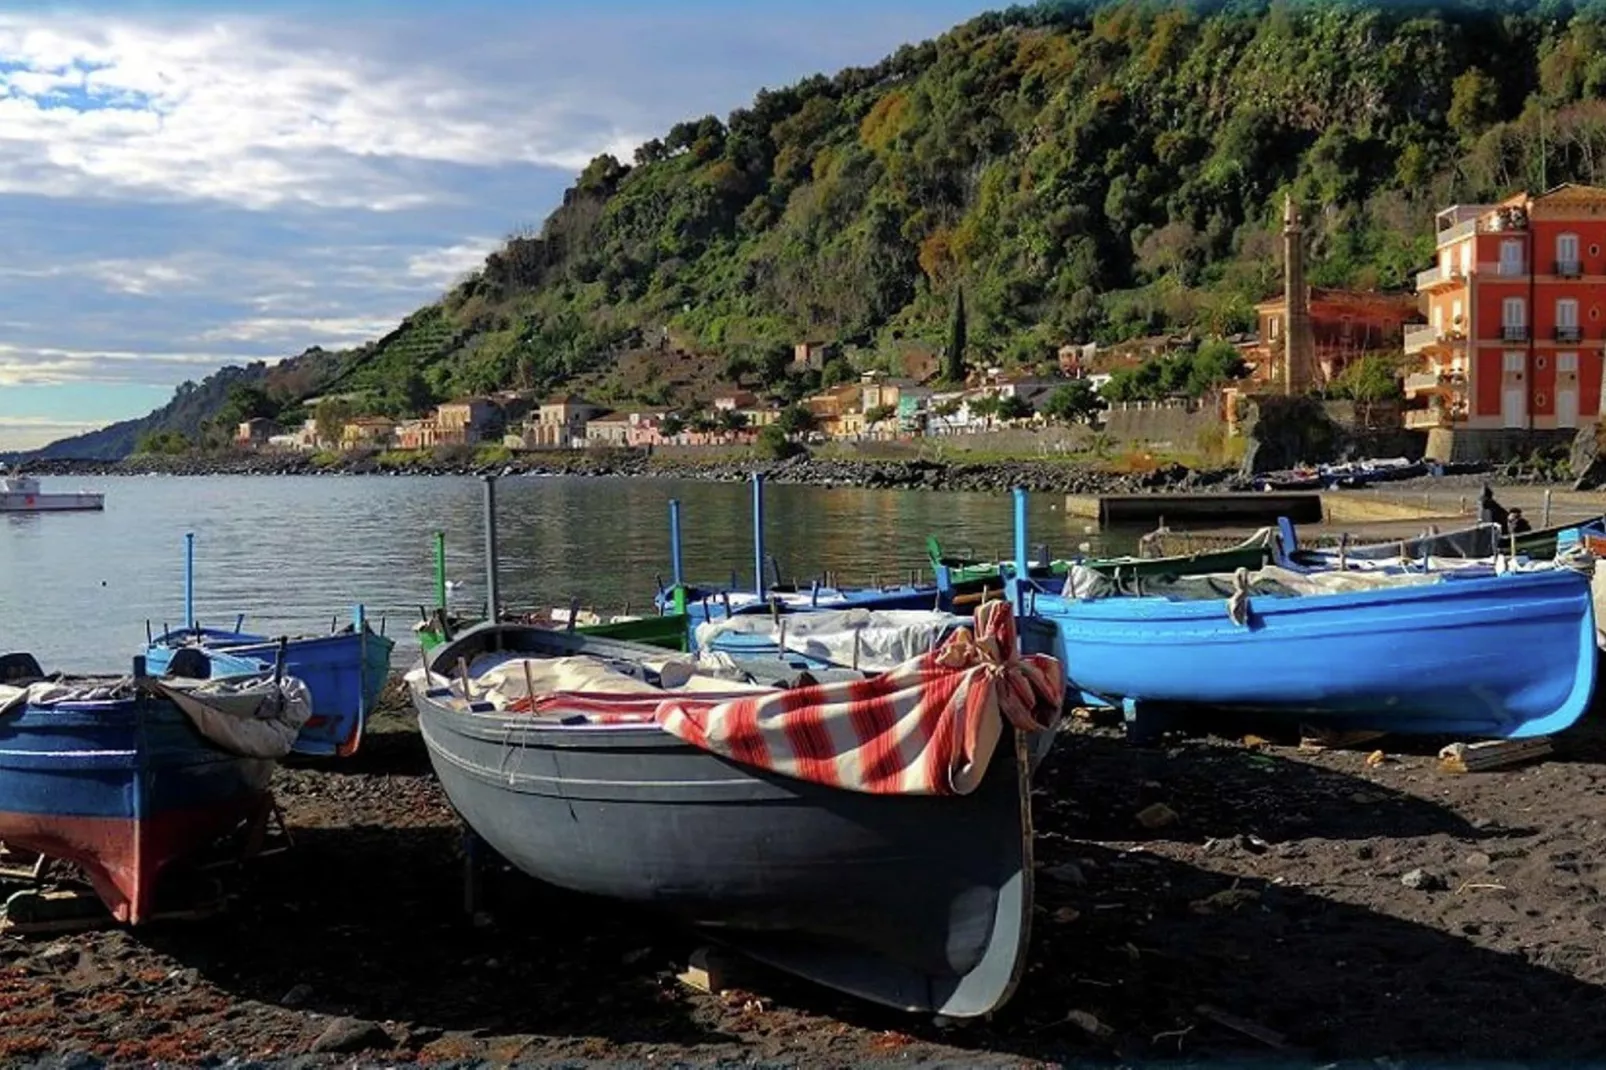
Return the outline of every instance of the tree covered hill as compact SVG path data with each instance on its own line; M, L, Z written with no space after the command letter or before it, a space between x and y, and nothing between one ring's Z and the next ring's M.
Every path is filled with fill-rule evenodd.
M581 379L621 402L643 387L607 375L622 353L670 344L707 358L773 372L779 347L803 340L841 341L871 365L912 341L939 348L955 293L964 290L971 359L1031 365L1066 341L1119 340L1183 326L1205 336L1252 327L1252 304L1278 288L1280 199L1292 193L1310 220L1313 285L1400 288L1431 258L1431 218L1436 208L1565 181L1606 182L1606 4L1491 0L1458 5L1334 2L1127 3L1047 3L979 16L936 40L905 46L880 63L765 91L726 118L689 119L639 148L630 162L598 156L537 233L514 236L477 272L373 345L320 359L317 388L367 392L376 410L412 413L445 396L509 386L546 390Z

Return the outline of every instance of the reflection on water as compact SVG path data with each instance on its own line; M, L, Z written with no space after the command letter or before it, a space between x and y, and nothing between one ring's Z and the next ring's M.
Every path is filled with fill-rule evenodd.
M82 671L123 671L142 645L146 626L182 623L184 532L197 533L197 615L203 624L229 624L243 611L248 628L272 634L326 629L360 602L402 640L397 663L414 657L409 628L433 596L433 531L445 531L454 605L470 607L484 602L482 484L471 477L131 477L94 480L108 495L105 513L4 517L0 524L0 650L31 649L46 665ZM750 583L754 564L749 486L677 481L518 477L498 483L501 593L506 605L547 607L579 599L585 607L645 609L669 570L668 500L681 499L687 579ZM893 582L927 566L925 538L935 534L947 548L1007 556L1012 542L1008 495L771 486L766 493L766 546L786 579L808 580L829 569L848 582ZM1063 516L1058 495L1034 495L1031 539L1062 555L1094 540L1084 522Z

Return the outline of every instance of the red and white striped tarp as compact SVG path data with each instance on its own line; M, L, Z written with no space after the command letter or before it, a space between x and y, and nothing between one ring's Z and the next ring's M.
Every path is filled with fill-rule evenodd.
M977 610L975 633L960 628L939 648L871 679L733 696L604 696L569 693L537 696L533 704L518 704L536 714L582 715L593 724L655 723L691 744L747 765L847 790L886 794L966 794L979 784L1007 724L1024 731L1051 728L1059 717L1066 685L1058 660L1048 655L1018 655L1013 611L1006 601L994 601Z

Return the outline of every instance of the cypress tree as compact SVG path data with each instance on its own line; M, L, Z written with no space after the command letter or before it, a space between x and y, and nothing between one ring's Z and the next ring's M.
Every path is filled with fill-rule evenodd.
M952 383L962 383L965 378L964 352L966 344L966 319L963 296L962 285L956 285L954 302L949 325L949 332L945 363L944 377Z

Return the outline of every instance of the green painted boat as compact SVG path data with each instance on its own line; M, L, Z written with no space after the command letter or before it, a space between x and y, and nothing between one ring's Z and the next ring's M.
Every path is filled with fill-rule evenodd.
M1242 543L1234 546L1185 554L1154 557L1123 556L1087 559L1077 562L1062 558L1032 565L1032 578L1043 579L1066 575L1074 562L1104 574L1148 579L1218 572L1232 572L1239 568L1259 569L1272 559L1272 529L1262 529ZM989 584L1001 585L1000 564L993 562L980 562L944 554L937 539L928 536L927 545L934 569L941 577L945 572L954 590L967 590Z

